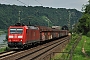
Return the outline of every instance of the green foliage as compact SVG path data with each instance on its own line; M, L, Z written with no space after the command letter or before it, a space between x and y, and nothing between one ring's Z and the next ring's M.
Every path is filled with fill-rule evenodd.
M5 48L1 48L0 51L0 52L4 52L5 50Z
M89 31L86 36L89 37L90 37L90 31Z
M84 6L86 6L85 11L85 13L90 13L90 0L89 0L87 5Z
M85 13L84 11L83 15L79 21L78 30L80 32L86 35L89 31L90 29L90 0L89 1L88 0L89 4L85 5Z
M7 47L6 46L5 51L9 51L10 49L11 48Z
M4 33L4 31L0 30L0 35Z
M21 21L19 22L26 24L30 24L28 23L30 20L31 25L37 25L48 26L48 22L46 20L45 22L45 17L46 17L52 22L49 22L49 24L50 26L55 25L64 26L62 25L67 25L68 23L67 22L69 19L69 14L71 14L70 21L71 19L70 23L71 21L71 27L73 23L74 25L74 20L76 24L78 20L81 16L83 14L81 12L76 10L77 9L71 9L59 8L55 9L57 8L52 8L40 6L33 6L35 7L30 6L26 7L27 6L20 6L12 5L8 5L0 4L0 29L6 29L11 25L13 25L19 21L19 16ZM20 10L20 14L19 12Z
M80 31L80 29L83 34L87 34L87 33L90 29L90 15L88 14L84 14L80 20L79 19L79 23L80 23L78 27L79 27L79 31Z
M9 50L11 49L8 47L2 47L4 48L0 48L0 52L10 51Z

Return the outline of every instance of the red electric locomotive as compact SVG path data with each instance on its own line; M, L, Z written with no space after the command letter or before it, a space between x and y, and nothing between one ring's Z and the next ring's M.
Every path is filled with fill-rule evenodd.
M23 47L27 46L31 44L35 44L34 43L42 41L49 40L56 38L60 38L59 37L68 35L68 31L66 30L53 29L49 27L41 26L27 26L23 24L18 23L13 26L10 26L8 30L8 46L11 48L17 48L15 47L20 48L25 48Z
M19 47L17 48L22 48L28 44L29 43L35 42L40 40L39 28L38 27L30 26L26 26L23 24L18 23L13 26L10 26L8 30L8 46L12 48Z

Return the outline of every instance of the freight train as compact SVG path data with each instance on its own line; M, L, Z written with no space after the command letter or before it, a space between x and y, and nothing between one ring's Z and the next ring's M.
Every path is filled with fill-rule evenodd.
M50 40L61 37L69 35L68 34L68 30L62 30L48 27L42 26L30 26L19 23L18 23L14 25L9 27L8 30L8 46L11 48L24 48L29 45L32 44L39 42L44 42L42 41Z

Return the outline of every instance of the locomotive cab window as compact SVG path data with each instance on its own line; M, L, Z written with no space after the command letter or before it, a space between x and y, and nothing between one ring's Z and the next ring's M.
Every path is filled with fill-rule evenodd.
M10 34L17 33L17 34L21 34L23 31L23 29L21 28L11 28L10 30Z

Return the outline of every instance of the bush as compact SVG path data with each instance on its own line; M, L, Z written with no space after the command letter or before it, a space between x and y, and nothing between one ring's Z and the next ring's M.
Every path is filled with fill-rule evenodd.
M89 37L90 37L90 31L89 31L86 36Z
M9 51L10 49L11 48L7 47L6 46L5 51Z

